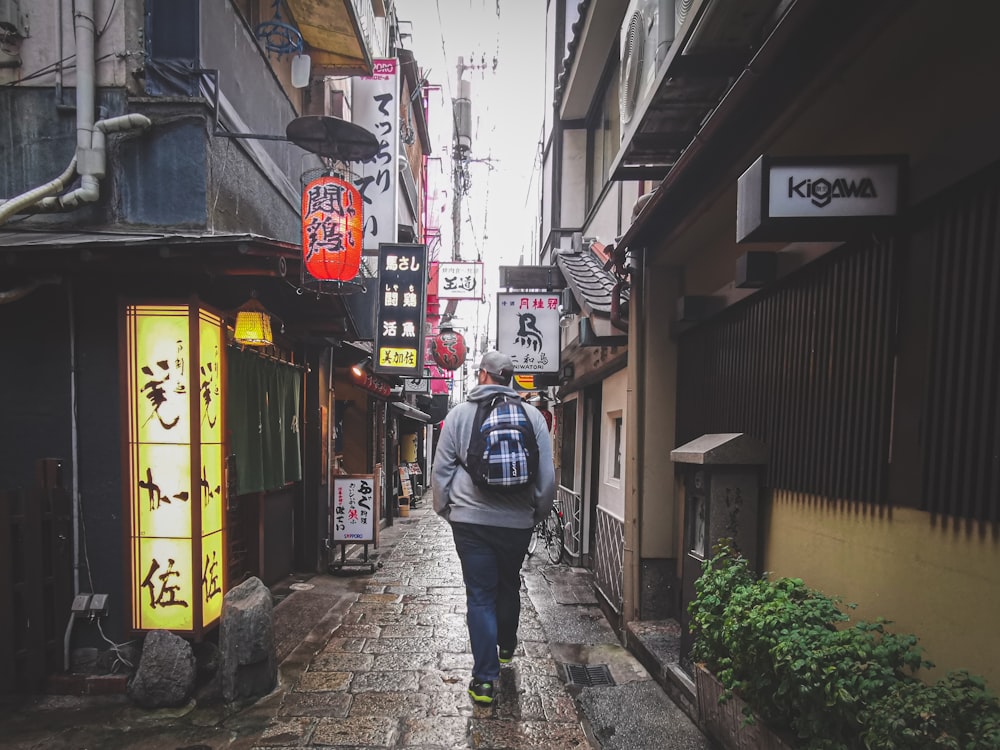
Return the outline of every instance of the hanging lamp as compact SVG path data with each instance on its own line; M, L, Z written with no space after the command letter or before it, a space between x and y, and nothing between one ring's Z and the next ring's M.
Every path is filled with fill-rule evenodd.
M250 346L266 346L274 344L270 314L254 296L247 301L236 312L234 342Z

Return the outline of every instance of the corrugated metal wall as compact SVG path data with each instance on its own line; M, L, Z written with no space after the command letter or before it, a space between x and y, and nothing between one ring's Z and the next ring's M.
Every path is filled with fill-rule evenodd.
M891 242L870 242L837 250L770 290L679 336L678 445L707 433L744 432L763 440L770 448L771 458L766 470L766 485L839 499L879 504L885 496L891 411L892 360L891 343L895 312L895 251Z

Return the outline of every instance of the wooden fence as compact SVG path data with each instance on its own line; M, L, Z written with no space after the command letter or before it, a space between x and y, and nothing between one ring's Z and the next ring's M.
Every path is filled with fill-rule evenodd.
M72 537L71 500L61 481L61 461L46 458L38 463L38 486L28 490L0 491L0 694L25 694L42 692L48 675L63 671L63 635L69 616L72 597Z

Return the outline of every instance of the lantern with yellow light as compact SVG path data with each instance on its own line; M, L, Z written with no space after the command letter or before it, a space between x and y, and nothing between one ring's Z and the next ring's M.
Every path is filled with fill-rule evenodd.
M302 202L302 248L305 270L315 279L326 281L350 281L357 276L360 266L363 243L363 206L360 192L348 181L335 176L324 175L308 183L303 191Z
M226 587L226 565L223 440L225 432L224 325L223 317L195 302L178 304L123 304L121 317L123 348L123 411L127 416L123 504L128 523L129 587L133 631L164 629L198 638L219 619Z
M238 309L235 318L234 342L250 346L268 346L274 343L270 314L258 300L252 297Z

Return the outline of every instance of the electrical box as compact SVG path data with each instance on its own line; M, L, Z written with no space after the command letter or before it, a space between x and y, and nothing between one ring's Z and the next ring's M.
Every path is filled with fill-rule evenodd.
M108 594L94 594L91 599L89 609L90 613L94 616L106 616L108 613Z
M76 613L87 613L89 610L91 595L89 594L77 594L74 598L71 604L71 612Z

